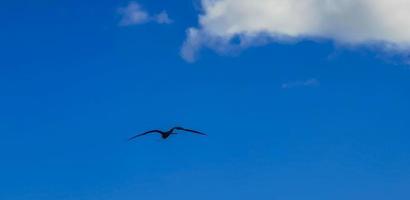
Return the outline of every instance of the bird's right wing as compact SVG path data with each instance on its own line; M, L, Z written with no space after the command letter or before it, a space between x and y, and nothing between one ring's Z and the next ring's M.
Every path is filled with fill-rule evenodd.
M128 139L128 141L129 141L138 137L149 134L150 133L164 133L162 131L158 130L150 130L152 131L148 131L134 136Z
M175 127L172 129L177 130L181 130L190 132L202 135L207 135L207 134L194 130L181 127Z

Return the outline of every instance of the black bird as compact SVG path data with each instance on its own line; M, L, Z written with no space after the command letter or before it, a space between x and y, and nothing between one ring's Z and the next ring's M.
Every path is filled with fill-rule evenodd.
M201 132L189 129L188 129L181 127L174 127L166 131L156 130L151 130L134 136L128 139L129 140L135 139L135 138L152 133L159 133L163 139L167 139L170 135L175 134L179 134L173 131L178 130L180 130L189 132L202 135L206 135L206 134Z

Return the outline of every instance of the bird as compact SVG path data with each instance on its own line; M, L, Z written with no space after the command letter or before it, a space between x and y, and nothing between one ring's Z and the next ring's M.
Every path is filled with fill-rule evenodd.
M128 141L132 140L138 137L153 133L157 133L161 134L162 139L167 139L170 135L174 134L178 134L178 133L173 131L178 130L185 131L197 134L206 136L207 134L194 130L190 129L188 129L181 127L174 127L166 131L158 130L152 130L144 132L145 133L138 134L128 139Z

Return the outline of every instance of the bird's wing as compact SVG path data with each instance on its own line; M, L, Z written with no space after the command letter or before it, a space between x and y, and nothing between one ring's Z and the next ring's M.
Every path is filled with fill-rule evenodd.
M162 131L158 130L150 130L152 131L148 131L134 136L128 139L129 140L131 140L141 136L146 135L150 133L164 133Z
M175 127L171 129L176 130L181 130L190 132L202 135L206 135L206 134L201 132L189 129L188 129L181 127Z

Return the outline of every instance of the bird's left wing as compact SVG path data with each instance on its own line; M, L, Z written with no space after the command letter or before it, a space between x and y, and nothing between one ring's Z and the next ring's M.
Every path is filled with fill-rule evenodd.
M129 141L138 137L149 134L150 133L162 133L162 131L156 130L150 130L152 131L148 131L134 136L128 139L128 141Z
M171 129L176 130L181 130L190 132L202 135L207 135L207 134L197 131L191 129L187 129L182 127L175 127Z

